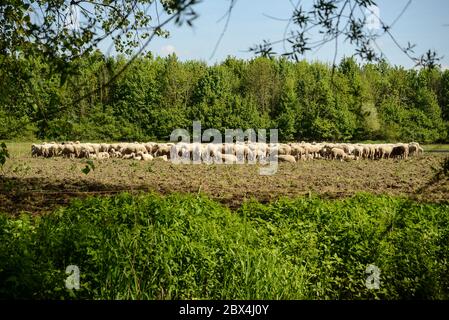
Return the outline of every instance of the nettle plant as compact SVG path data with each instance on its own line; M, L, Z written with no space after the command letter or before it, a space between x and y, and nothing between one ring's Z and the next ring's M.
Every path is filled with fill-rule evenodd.
M89 174L92 170L95 170L95 166L92 160L87 160L86 163L85 167L82 170L81 168L81 172L85 174L85 175Z

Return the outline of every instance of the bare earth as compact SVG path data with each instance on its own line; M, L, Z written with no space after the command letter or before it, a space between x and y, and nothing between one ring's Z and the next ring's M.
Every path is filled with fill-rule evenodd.
M245 199L255 198L262 202L271 201L281 196L291 197L312 194L332 198L348 196L358 192L370 192L376 194L402 195L419 201L432 202L447 202L449 198L449 179L434 180L435 170L446 154L442 153L428 153L423 156L406 160L368 160L344 162L336 161L316 160L294 164L280 163L277 173L272 176L260 176L258 165L177 165L159 160L150 162L116 159L94 161L95 169L86 175L81 171L86 165L86 160L81 159L45 158L32 158L30 154L30 144L8 144L11 155L0 174L0 211L15 215L23 211L39 214L51 211L56 207L68 203L72 198L93 195L108 195L123 191L135 192L144 191L154 191L162 194L176 192L204 193L232 208L238 207Z

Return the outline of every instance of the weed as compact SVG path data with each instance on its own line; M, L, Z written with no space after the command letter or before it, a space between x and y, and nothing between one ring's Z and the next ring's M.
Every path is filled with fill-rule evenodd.
M95 166L93 161L91 160L86 160L86 164L84 168L80 170L83 171L81 172L87 175L91 170L95 170Z
M153 167L154 167L154 164L153 163L149 163L148 167L147 168L147 172L151 173L155 173L156 172Z
M434 182L439 181L446 177L449 177L449 156L447 156L437 165L439 166L433 166L432 169L434 172L434 176L432 180Z
M441 163L441 174L445 176L449 176L449 157L446 157Z
M31 168L29 165L21 163L20 163L12 169L12 172L22 177L26 176L31 169Z
M449 205L422 204L400 198L362 194L343 200L322 200L315 196L293 199L284 199L265 205L250 200L235 212L203 196L174 194L166 197L151 194L135 196L120 194L113 197L76 200L69 206L42 217L32 217L24 215L14 219L0 214L0 298L71 299L276 299L449 299L449 277L447 272L449 229ZM78 265L81 272L81 290L66 290L64 269L69 265ZM366 269L372 263L380 269L380 289L372 290L365 286Z

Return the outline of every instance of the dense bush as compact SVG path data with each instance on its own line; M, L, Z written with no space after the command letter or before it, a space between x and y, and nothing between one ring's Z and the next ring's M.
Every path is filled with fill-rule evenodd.
M201 120L203 129L214 128L222 131L227 128L278 128L281 140L397 140L426 142L447 141L449 124L449 70L430 69L409 70L384 63L360 65L352 59L344 59L334 70L328 65L316 62L310 63L303 61L296 63L281 59L277 60L258 58L248 61L231 58L212 66L196 61L181 62L173 55L166 58L138 57L120 76L104 88L102 84L111 80L127 62L123 57L107 58L97 52L86 59L73 62L68 71L58 74L39 59L5 58L0 74L2 85L0 89L0 139L26 138L34 134L41 139L100 140L129 140L166 139L175 128L191 129L193 120Z
M449 299L449 205L418 204L409 200L380 196L360 195L344 200L323 200L316 198L285 199L266 205L255 202L248 202L234 212L206 198L192 195L172 195L164 198L154 195L133 196L123 194L110 198L93 198L75 201L68 207L42 217L31 217L24 215L18 218L0 215L0 298L182 299L357 299L386 298ZM65 268L72 264L79 266L81 273L81 289L76 291L67 290L64 285ZM380 268L380 290L366 289L366 268L371 263Z

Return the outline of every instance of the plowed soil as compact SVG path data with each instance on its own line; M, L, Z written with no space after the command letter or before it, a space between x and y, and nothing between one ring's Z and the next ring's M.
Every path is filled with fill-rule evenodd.
M264 203L283 196L290 197L313 194L331 198L346 197L358 192L405 196L419 201L430 202L447 202L449 198L449 178L435 179L435 173L446 154L442 153L430 153L406 160L367 160L343 162L338 161L316 160L293 164L280 162L277 174L270 176L260 176L258 165L197 165L175 164L158 160L150 162L116 159L94 161L95 169L86 174L81 171L86 165L86 160L80 159L47 158L32 158L30 154L30 144L8 144L11 155L0 174L0 212L16 215L24 211L35 214L40 214L51 211L58 206L67 204L72 198L96 195L108 195L124 191L132 192L183 193L204 193L232 208L238 207L245 199L255 198Z

